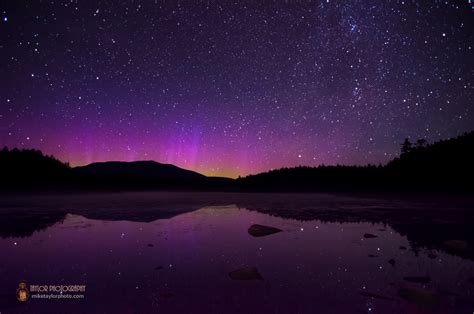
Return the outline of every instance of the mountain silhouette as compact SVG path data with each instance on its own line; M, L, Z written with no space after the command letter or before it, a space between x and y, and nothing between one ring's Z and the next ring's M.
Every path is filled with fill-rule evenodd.
M73 168L72 171L77 174L83 175L100 176L117 176L140 177L145 178L168 179L195 180L201 180L207 178L204 175L169 164L164 164L153 161L139 161L129 162L112 161L108 162L102 162L92 163L88 165Z
M232 179L215 177L208 177L204 175L169 164L164 164L153 161L138 161L128 162L113 161L109 162L99 162L71 169L71 174L73 184L79 187L96 188L100 189L104 188L139 189L181 189L190 190L213 189L224 186L233 180Z

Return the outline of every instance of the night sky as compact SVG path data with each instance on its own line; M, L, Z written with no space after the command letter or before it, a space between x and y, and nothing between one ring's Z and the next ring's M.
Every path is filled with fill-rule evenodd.
M468 0L434 1L305 1L251 2L112 1L40 1L2 0L0 10L0 146L37 148L75 166L105 160L153 160L173 164L209 175L238 176L286 166L306 165L383 163L396 156L404 138L435 140L459 135L474 128L473 52L474 10Z

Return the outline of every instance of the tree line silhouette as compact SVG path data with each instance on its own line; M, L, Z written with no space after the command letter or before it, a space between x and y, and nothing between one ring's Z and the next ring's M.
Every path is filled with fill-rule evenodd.
M350 166L330 166L285 168L237 179L239 187L244 190L275 191L292 191L296 192L319 191L384 191L388 190L401 191L434 191L465 192L474 190L472 179L474 172L474 132L469 132L458 137L429 144L423 139L418 140L413 144L407 137L402 144L400 157L394 159L384 165Z
M24 149L20 150L16 148L10 150L5 146L0 152L0 186L4 188L25 187L31 187L43 185L45 187L58 184L67 180L71 169L68 163L64 163L51 156L44 155L41 151L33 149Z
M91 175L58 160L52 156L46 156L40 150L28 149L23 150L3 148L0 152L0 186L1 190L16 189L117 189L162 189L209 190L297 192L364 191L435 191L466 192L474 190L472 180L474 173L474 131L454 138L429 144L425 139L420 139L413 143L407 138L401 143L401 155L384 165L346 166L341 165L329 166L284 168L232 180L224 178L193 177L192 181L185 178L155 177L136 175L121 176L108 173ZM140 169L145 173L151 173L150 169ZM151 169L159 174L160 167ZM167 165L154 163L162 168Z

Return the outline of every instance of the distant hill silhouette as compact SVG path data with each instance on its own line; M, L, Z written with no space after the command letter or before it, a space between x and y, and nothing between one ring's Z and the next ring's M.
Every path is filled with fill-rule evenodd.
M71 172L75 183L81 186L96 187L136 189L207 189L215 187L219 184L225 184L233 179L221 178L210 178L196 172L180 168L170 164L164 164L153 161L115 162L103 162L93 163L86 166L78 167L73 168Z
M205 178L204 175L169 164L164 164L153 161L146 161L124 162L113 161L109 162L100 162L94 163L84 166L76 167L72 169L76 174L99 176L127 176L150 177L165 179L181 179L196 180Z
M424 140L418 140L413 145L408 138L401 144L401 155L384 165L350 166L329 166L285 168L236 179L209 177L168 164L163 164L153 161L121 162L102 162L80 167L71 168L67 163L63 163L53 157L43 155L39 150L9 150L5 148L0 151L0 169L1 173L0 186L1 190L50 189L161 189L255 191L292 192L369 191L429 191L470 192L474 191L472 180L474 173L474 131L458 137L429 144Z

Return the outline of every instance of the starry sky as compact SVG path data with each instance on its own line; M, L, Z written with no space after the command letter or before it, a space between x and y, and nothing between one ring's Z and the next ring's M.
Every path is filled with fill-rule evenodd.
M37 148L75 166L106 160L153 160L170 163L206 174L235 177L282 167L302 165L383 163L396 156L404 138L435 140L451 137L474 129L473 55L474 5L469 0L431 1L386 1L374 0L334 1L140 1L50 1L2 0L0 8L0 146Z

